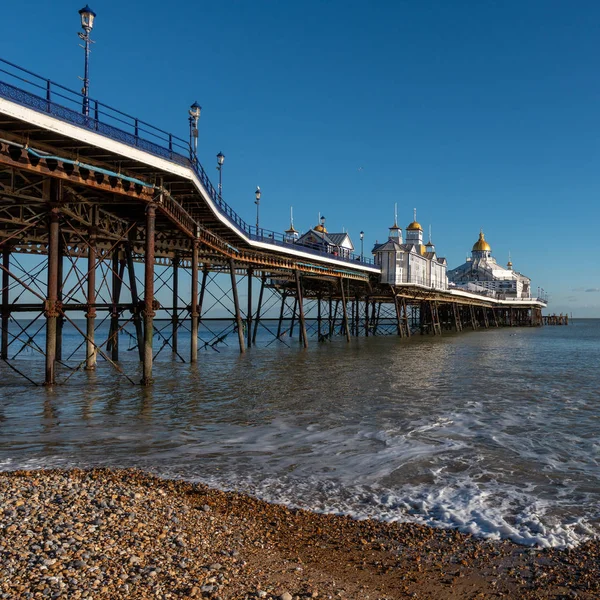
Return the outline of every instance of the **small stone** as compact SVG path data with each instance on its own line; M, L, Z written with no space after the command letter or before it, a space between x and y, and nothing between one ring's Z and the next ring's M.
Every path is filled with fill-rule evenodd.
M286 591L279 596L279 600L293 600L293 599L292 595L288 592Z

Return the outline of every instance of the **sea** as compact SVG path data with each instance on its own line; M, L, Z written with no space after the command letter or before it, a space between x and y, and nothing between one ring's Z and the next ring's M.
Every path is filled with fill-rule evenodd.
M56 387L33 386L0 362L0 470L87 467L133 467L169 478L179 478L252 495L273 502L317 511L390 521L413 522L471 533L481 538L508 539L527 546L574 547L600 532L600 320L572 319L568 326L491 329L403 339L393 335L354 338L348 344L343 336L319 343L313 335L306 350L296 341L279 342L265 330L259 333L258 344L241 356L233 333L215 345L201 345L198 364L189 364L184 339L178 356L157 339L153 387L141 388L137 353L126 338L121 343L121 364L129 380L100 357L97 371L70 370L60 365ZM32 344L23 346L14 364L34 381L43 381L43 359ZM64 333L65 355L82 340L69 324Z

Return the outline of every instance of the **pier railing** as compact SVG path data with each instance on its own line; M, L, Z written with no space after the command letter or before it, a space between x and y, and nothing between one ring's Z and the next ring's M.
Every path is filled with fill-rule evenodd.
M331 257L335 253L295 243L282 233L249 225L226 203L213 185L200 162L193 152L188 141L94 99L87 99L80 93L0 58L0 97L4 98L69 123L95 132L109 138L176 163L192 168L219 212L239 231L246 235L249 239L281 247L296 247L301 246L301 250L315 255ZM374 260L355 254L345 256L336 254L335 259L350 263L374 266ZM83 114L84 100L89 113Z

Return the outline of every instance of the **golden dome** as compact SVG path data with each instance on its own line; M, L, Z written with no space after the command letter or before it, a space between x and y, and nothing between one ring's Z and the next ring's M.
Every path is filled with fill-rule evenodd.
M327 231L325 227L320 224L318 224L315 228L314 226L314 231L321 233L327 233Z
M473 245L472 251L486 251L491 252L491 248L489 244L485 241L485 238L483 232L480 232L478 241Z
M289 229L284 232L287 233L298 233L298 231L294 228L293 224L291 224Z
M417 221L414 221L408 225L406 229L409 230L418 230L423 231L422 227L421 226Z

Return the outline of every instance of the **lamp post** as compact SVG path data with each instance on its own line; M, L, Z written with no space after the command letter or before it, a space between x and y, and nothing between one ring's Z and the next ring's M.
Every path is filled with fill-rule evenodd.
M84 44L84 72L82 93L83 97L82 111L85 116L89 116L89 64L90 44L93 43L90 36L96 14L87 4L86 6L78 11L81 18L81 25L83 32L78 33L79 37L83 40Z
M327 249L325 239L325 217L321 215L320 220L322 237L323 245L323 251L327 253Z
M219 182L218 186L219 198L223 197L222 196L222 167L224 163L225 155L223 155L221 151L217 155L217 169L219 172Z
M256 234L258 237L259 223L259 207L261 195L261 191L259 186L257 186L255 193L255 203L257 208L256 209Z
M195 158L197 155L198 133L198 123L201 113L201 106L195 101L191 106L188 112L189 116L190 136L190 150L191 158Z
M360 231L361 252L360 258L362 263L364 259L363 245L364 241L364 231Z

